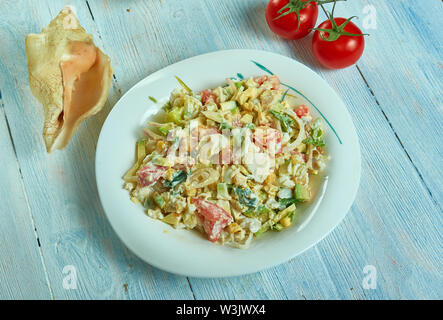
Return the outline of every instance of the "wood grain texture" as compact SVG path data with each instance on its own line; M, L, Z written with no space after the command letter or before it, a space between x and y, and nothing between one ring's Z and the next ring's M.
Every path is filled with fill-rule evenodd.
M31 1L25 2L8 1L0 15L1 24L0 37L10 45L0 48L0 58L2 65L2 75L0 85L3 95L4 109L9 120L19 162L25 183L25 189L29 196L29 203L37 231L40 235L41 250L47 267L49 282L55 299L89 298L133 298L144 299L192 298L192 293L186 279L157 270L142 262L131 254L116 237L105 217L97 195L94 172L95 148L101 126L108 112L119 96L118 90L113 88L105 109L98 115L88 120L82 125L66 150L48 155L44 150L41 134L43 119L40 105L32 96L28 87L24 42L25 35L32 32L39 32L59 11L65 3L49 1L47 3ZM77 290L65 290L62 285L65 275L61 272L66 265L72 265L77 269L78 285ZM91 17L85 2L79 1L76 6L84 27L90 30ZM27 293L30 297L35 294L32 290ZM96 34L96 41L100 46L100 40ZM13 215L13 210L6 212Z
M147 299L151 298L218 299L442 299L443 279L440 266L442 262L442 199L441 146L438 142L442 126L441 107L441 34L432 31L438 24L442 8L440 1L376 2L378 29L370 31L365 53L357 66L338 71L323 70L311 54L311 37L297 41L284 41L270 32L264 20L265 0L187 1L172 0L132 1L73 1L83 26L93 35L96 42L111 58L115 73L114 83L105 110L84 124L65 151L49 155L45 154L41 135L42 117L41 108L28 90L23 40L27 33L39 31L65 5L64 1L46 1L36 4L31 1L6 1L0 16L0 36L8 45L0 47L0 89L24 181L24 191L28 194L30 211L40 236L41 250L50 286L55 298L118 298ZM188 279L162 272L140 261L123 246L110 228L99 202L94 180L94 154L99 131L110 109L124 92L149 74L179 60L211 51L232 48L247 48L268 50L292 57L314 69L340 94L351 113L360 139L362 155L362 174L360 190L348 216L333 232L315 247L285 264L247 276L223 279ZM61 285L64 276L61 271L66 264L78 268L79 286L77 290L64 290ZM362 8L371 1L349 1L337 8L337 15L359 15L363 19ZM24 296L48 294L48 287L43 283L40 289L24 287L8 278L8 273L3 273L9 288L14 288ZM363 269L367 264L377 267L377 290L366 290L362 288ZM33 249L32 237L27 234L26 246ZM10 146L9 137L2 136L0 142ZM14 291L8 289L4 296L15 297Z
M440 136L443 129L443 67L442 63L443 55L443 37L437 29L443 15L443 6L440 0L422 1L402 1L382 1L376 3L378 28L374 30L367 30L372 34L367 39L367 44L364 59L358 62L358 66L369 86L386 119L391 125L409 158L434 202L440 209L443 202L443 193L438 191L443 190L443 147L441 143L437 143L436 138ZM338 11L347 15L360 14L362 7L371 1L365 1L361 3L353 1L342 10Z
M128 3L117 4L107 1L90 3L93 12L102 12L95 19L105 42L111 39L120 47L128 48L128 51L111 48L114 59L123 61L124 68L116 67L116 74L125 91L125 82L139 80L149 73L169 64L190 56L218 49L239 48L255 48L276 51L296 58L316 69L340 92L357 122L364 158L362 189L367 193L359 196L348 218L333 234L318 246L314 253L315 258L300 261L305 254L289 263L262 273L245 277L239 283L230 279L212 280L190 279L195 296L199 298L248 298L259 292L264 297L273 297L280 288L288 298L347 298L420 297L423 283L413 280L427 277L429 288L425 296L437 297L441 292L439 288L441 281L433 284L430 280L437 274L440 252L432 250L433 244L438 243L441 221L438 207L434 206L429 195L408 157L359 71L355 68L334 72L323 70L314 60L310 51L310 39L293 42L283 41L270 33L263 21L265 1L251 1L215 3L206 1L194 2L189 6L180 1L156 2L152 4L139 4L127 11ZM368 264L378 265L381 270L380 289L375 291L362 290L363 267ZM427 226L431 231L427 250L420 250L420 244L410 239L411 234L419 235L417 239L429 238ZM417 223L423 213L428 218L425 229ZM400 270L399 262L402 268L417 269L414 275ZM402 230L406 227L413 230L390 235L391 230ZM244 288L246 283L257 288L254 294ZM402 284L405 275L411 278L410 283ZM413 194L407 203L403 199L405 194ZM395 188L395 181L402 181L403 186ZM394 250L398 245L407 243L406 247ZM331 253L340 253L335 259L331 259ZM426 271L423 264L429 264L431 270ZM387 220L385 213L395 214ZM189 55L190 42L194 51ZM367 235L366 239L359 239L360 235ZM401 215L409 215L411 220L406 219ZM419 267L412 266L418 259ZM170 23L166 26L162 25L163 20ZM380 235L374 239L374 230ZM323 280L316 280L321 273ZM377 139L375 132L384 140ZM134 63L134 54L139 56ZM343 259L347 259L347 264L342 264ZM229 288L220 293L220 288ZM306 283L298 279L309 279ZM350 235L356 235L349 241Z
M8 124L4 114L2 101L0 92L0 137L0 148L1 152L0 161L0 255L0 299L24 299L28 298L37 299L48 299L52 296L46 282L45 272L37 242L37 236L34 231L28 203L13 146L10 139Z

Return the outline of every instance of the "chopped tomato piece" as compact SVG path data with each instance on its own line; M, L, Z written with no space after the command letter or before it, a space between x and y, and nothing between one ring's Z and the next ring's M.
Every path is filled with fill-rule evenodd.
M295 112L299 118L303 118L302 117L307 115L309 112L309 108L305 105L301 105L296 108Z
M216 242L218 239L221 232L228 224L232 222L232 216L225 210L216 204L206 200L199 198L194 198L193 203L195 204L205 231L208 236L208 239L212 242Z
M139 169L137 173L138 178L140 182L143 187L152 185L159 180L164 173L165 173L168 168L168 167L154 165L152 164L147 164L147 165Z
M279 89L280 87L280 82L279 78L275 75L271 75L273 76L269 77L266 75L260 77L255 79L256 82L260 85L261 85L266 81L270 81L272 85L272 89Z
M262 76L258 78L255 79L256 82L260 85L261 85L266 81L268 80L268 76L267 75L263 75L265 76Z
M280 87L280 80L277 76L273 75L274 76L271 76L270 80L273 86L272 85L272 89L279 89Z
M204 105L205 105L210 102L216 102L216 95L212 93L213 92L209 89L206 89L201 92L201 100Z

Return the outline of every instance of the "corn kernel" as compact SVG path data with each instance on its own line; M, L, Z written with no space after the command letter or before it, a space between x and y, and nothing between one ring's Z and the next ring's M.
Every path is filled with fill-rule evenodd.
M162 141L158 141L156 146L157 150L161 152L162 151L165 149L167 144L165 143L167 142Z
M175 170L171 168L167 170L165 174L165 178L168 180L172 180Z
M131 201L136 204L140 203L140 201L138 200L139 199L133 196L132 198L131 196Z
M287 216L285 217L280 220L280 224L284 227L285 227L285 228L290 226L292 222L291 223L291 218Z
M269 174L265 181L266 186L267 185L270 185L274 183L276 178L275 172L274 174L273 172Z
M243 229L236 223L234 222L230 224L227 228L228 232L230 232L232 234L240 231Z

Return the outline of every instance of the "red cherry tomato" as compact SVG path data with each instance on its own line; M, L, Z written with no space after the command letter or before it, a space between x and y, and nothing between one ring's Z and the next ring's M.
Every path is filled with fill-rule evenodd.
M318 17L318 6L316 2L312 2L308 0L270 0L266 8L266 20L271 30L278 35L287 39L297 39L307 36L315 25ZM293 11L285 15L281 15L289 10ZM299 11L299 19L297 16L296 11ZM288 6L287 9L282 10L284 6Z
M313 52L316 58L323 66L333 69L338 69L350 66L356 63L362 55L364 48L364 37L360 29L350 20L343 29L344 32L352 34L357 34L357 36L351 35L340 35L335 41L329 41L322 39L322 36L327 39L331 36L328 32L316 30L313 37L312 44ZM318 29L332 29L332 25L330 20L326 20L318 26ZM347 20L344 18L334 18L335 23L339 27Z

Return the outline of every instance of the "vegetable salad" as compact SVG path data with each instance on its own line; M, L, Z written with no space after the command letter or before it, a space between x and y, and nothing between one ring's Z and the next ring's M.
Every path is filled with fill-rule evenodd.
M282 88L277 76L264 76L245 80L227 79L225 84L216 88L195 92L177 77L182 87L172 92L157 121L149 121L144 129L145 138L136 142L136 161L124 177L124 186L129 192L132 201L143 205L148 216L162 221L175 227L200 230L210 241L245 249L254 238L268 231L280 231L291 226L298 213L296 208L299 203L311 201L313 191L309 178L323 170L329 157L326 153L322 120L313 118L307 105L297 103L297 99Z

